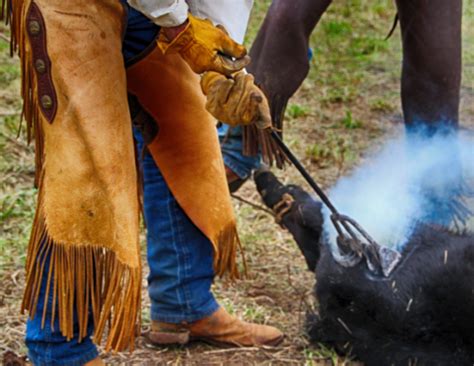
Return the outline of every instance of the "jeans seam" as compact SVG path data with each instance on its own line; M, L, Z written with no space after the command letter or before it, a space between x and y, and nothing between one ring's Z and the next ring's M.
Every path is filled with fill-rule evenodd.
M191 267L189 263L189 257L190 253L186 245L182 245L180 248L182 252L183 256L184 268L184 273L183 275L185 279L187 279ZM185 305L185 315L189 314L191 309L191 301L190 303L191 294L187 284L183 284L180 286L184 295ZM175 209L178 225L180 228L182 227L183 219L179 212L180 208L175 200ZM182 243L187 237L183 234L182 230L179 230L179 239Z
M171 220L171 232L172 236L173 246L177 254L179 254L179 250L176 239L177 235L180 235L176 232L175 223L175 217L173 213L173 206L174 200L172 196L170 191L168 189L167 196L167 200L168 214ZM181 312L185 312L184 306L185 306L181 295L180 286L176 290L176 294L180 307ZM179 285L182 280L181 264L179 259L177 261L177 279Z

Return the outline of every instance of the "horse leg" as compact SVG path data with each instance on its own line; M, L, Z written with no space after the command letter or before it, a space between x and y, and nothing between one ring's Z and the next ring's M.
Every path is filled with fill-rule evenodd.
M421 124L433 133L440 127L448 127L453 130L458 127L461 72L461 30L462 0L397 0L397 4L402 34L403 58L401 89L402 105L407 130L417 127Z
M330 4L333 0L273 0L251 49L250 54L252 61L248 68L249 72L253 74L257 83L264 91L269 99L273 121L277 128L281 128L283 115L287 102L304 80L309 70L309 60L308 53L310 36L317 23Z

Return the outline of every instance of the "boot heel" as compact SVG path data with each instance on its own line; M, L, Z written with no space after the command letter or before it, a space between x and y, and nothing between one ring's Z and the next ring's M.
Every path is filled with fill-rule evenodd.
M179 331L175 332L171 331L150 331L148 335L148 339L152 344L157 345L169 345L176 344L183 345L188 343L190 339L190 331Z

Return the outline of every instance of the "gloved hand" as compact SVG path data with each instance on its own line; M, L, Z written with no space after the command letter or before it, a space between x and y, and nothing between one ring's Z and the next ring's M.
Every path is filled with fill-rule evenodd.
M201 85L203 92L207 97L206 109L217 119L232 126L256 123L258 128L264 129L272 126L271 117L268 102L262 91L255 85L253 76L242 71L229 78L221 74L214 72L208 72L204 74L201 80Z
M164 54L175 53L179 53L188 64L194 72L199 74L208 71L215 71L226 75L230 75L244 68L250 61L245 47L232 40L222 26L214 26L210 21L197 18L189 14L188 22L185 27L175 38L171 39L167 35L166 29L161 30L158 40L158 47L162 50Z

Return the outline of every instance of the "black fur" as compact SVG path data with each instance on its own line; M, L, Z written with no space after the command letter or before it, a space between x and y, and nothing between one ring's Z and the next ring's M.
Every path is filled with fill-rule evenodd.
M264 202L268 207L273 208L281 201L283 194L288 193L295 199L288 214L284 215L280 224L291 232L304 256L308 266L309 270L314 271L320 255L318 241L321 235L323 218L321 211L322 206L321 203L312 199L309 194L296 185L282 185L270 171L262 171L255 174L255 182Z
M351 353L368 366L403 366L412 365L423 366L474 365L474 237L468 233L457 234L438 227L420 225L403 251L403 260L389 278L381 278L372 276L363 262L352 268L344 268L335 262L321 234L323 221L319 206L298 187L281 185L271 173L266 172L256 177L257 186L261 192L266 204L278 200L284 192L295 194L295 207L311 207L312 210L291 209L283 220L283 224L294 236L308 263L312 264L317 257L315 294L319 303L319 314L309 314L306 324L307 332L312 341L330 345L343 354Z

